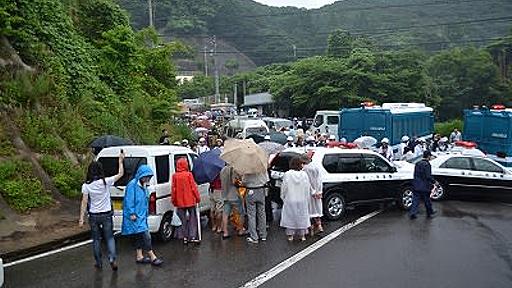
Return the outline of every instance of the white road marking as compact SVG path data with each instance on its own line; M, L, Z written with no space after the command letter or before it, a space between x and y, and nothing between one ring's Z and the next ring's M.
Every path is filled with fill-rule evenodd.
M269 270L263 273L246 283L239 288L254 288L258 287L268 281L293 265L325 245L350 229L383 212L383 210L379 210L368 214L332 232L326 236L297 253L291 257L283 261L275 266Z
M28 262L45 257L60 253L66 251L84 246L92 243L92 240L86 240L75 244L57 249L40 254L25 258L15 261L9 263L5 263L4 266L6 268L20 264ZM120 232L117 232L113 234L116 235L120 234Z

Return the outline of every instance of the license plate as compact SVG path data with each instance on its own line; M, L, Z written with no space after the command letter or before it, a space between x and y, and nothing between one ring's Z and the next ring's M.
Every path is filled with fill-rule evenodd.
M113 202L112 202L114 210L123 210L123 202L120 200L113 200Z

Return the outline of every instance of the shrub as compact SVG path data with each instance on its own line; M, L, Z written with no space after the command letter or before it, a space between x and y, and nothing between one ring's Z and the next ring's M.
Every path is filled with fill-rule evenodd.
M64 143L57 137L55 135L54 129L59 126L56 120L48 115L44 114L37 114L33 112L25 112L21 119L23 138L27 143L31 147L39 152L48 153L57 153L61 151Z
M21 179L17 179L5 181L2 186L3 197L11 207L20 212L26 212L31 209L43 206L51 203L52 198L43 189L41 182L34 178L29 178Z
M5 161L0 163L0 191L6 201L11 207L20 212L26 212L31 209L43 206L51 203L52 198L43 188L42 183L37 179L32 176L32 169L30 163L23 161L15 160L13 161Z
M54 156L44 155L40 160L41 164L47 173L51 176L53 180L55 185L61 194L67 197L72 198L76 197L80 195L81 187L83 180L84 170L79 166L73 165L70 161L66 160L56 159Z
M11 142L3 130L1 126L0 127L0 156L11 156L15 154L15 149Z
M437 123L435 123L435 133L439 134L443 136L449 136L452 131L456 128L460 131L462 131L463 127L463 121L461 120L454 120L450 121Z

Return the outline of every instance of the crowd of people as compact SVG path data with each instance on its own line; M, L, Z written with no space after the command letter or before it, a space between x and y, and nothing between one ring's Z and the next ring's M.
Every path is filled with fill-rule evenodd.
M269 176L267 171L255 174L239 175L234 168L226 164L216 179L210 183L210 220L212 232L220 235L223 240L231 237L230 224L236 235L246 237L247 243L256 244L267 239L268 225L267 216L272 212L267 199ZM282 179L281 194L283 204L279 217L279 224L284 230L289 241L299 240L304 242L307 236L323 232L321 219L323 215L322 200L323 189L319 169L311 160L313 153L310 149L307 154L292 158L289 164L290 170L285 173ZM113 271L118 270L116 246L113 231L113 209L109 190L124 174L123 160L125 155L121 152L119 159L119 170L117 174L107 178L100 162L94 161L89 165L85 182L82 187L82 198L79 221L79 225L83 226L87 215L91 230L95 268L102 269L101 239L105 240L108 251L108 260ZM135 263L161 266L163 262L153 249L147 221L148 213L148 194L147 187L154 173L148 165L141 165L130 182L126 186L123 207L122 235L129 237L135 250ZM428 142L422 138L412 139L407 136L403 136L397 153L394 154L388 138L381 139L379 148L375 150L388 160L407 160L413 157L423 156L423 160L416 164L414 175L415 192L410 217L416 218L419 200L424 200L427 210L427 215L431 216L435 213L428 198L433 182L428 162L431 156L431 151L443 151L448 145L461 140L460 133L456 128L448 138L436 135ZM183 158L176 161L176 171L172 176L171 202L175 208L180 225L174 235L185 244L199 243L201 239L197 207L200 201L197 185L188 165L188 161ZM330 147L355 148L342 138L339 142L334 135L304 132L299 128L294 134L288 133L285 148L298 147ZM223 149L224 140L220 137L211 138L205 135L194 144L185 139L174 144L189 148L201 154L214 149ZM170 144L168 130L163 130L159 143L163 145ZM264 140L268 142L271 138L267 135Z

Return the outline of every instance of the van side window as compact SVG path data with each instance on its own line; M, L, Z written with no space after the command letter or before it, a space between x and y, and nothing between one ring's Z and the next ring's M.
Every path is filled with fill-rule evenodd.
M177 168L176 162L177 164L178 159L183 158L185 158L187 160L188 164L190 170L192 170L192 166L189 159L186 154L181 154L179 155L175 155L174 158L174 172L176 172L176 166Z
M363 165L362 172L389 172L392 170L390 165L383 159L378 156L374 155L364 155L363 158Z
M338 125L339 121L339 117L337 116L328 116L327 119L327 124L330 125Z
M170 166L169 155L163 155L161 156L157 156L155 157L157 182L159 184L169 182L170 178Z
M115 186L126 186L129 181L134 177L137 170L140 165L147 164L147 159L144 157L126 157L124 160L124 168L125 172L122 178L119 179L115 184ZM118 157L102 157L97 160L103 165L103 167L105 176L108 177L116 175L118 171Z

